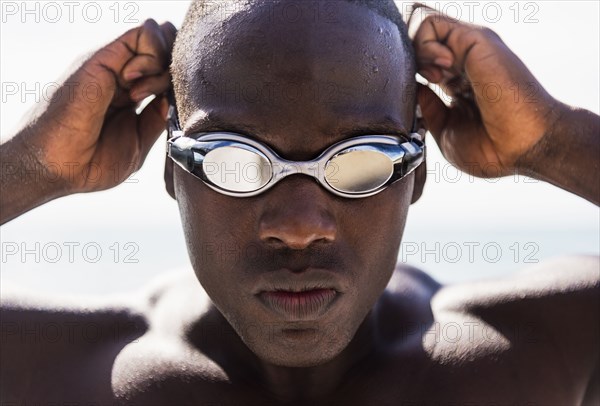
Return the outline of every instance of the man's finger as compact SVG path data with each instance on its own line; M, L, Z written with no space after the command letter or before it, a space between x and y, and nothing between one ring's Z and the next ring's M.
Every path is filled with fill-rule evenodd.
M158 74L165 70L168 66L170 61L170 53L172 46L168 41L161 27L153 20L147 20L139 31L135 46L135 56L129 60L122 70L122 76L127 81L135 80L143 76L149 76Z
M171 80L170 73L167 71L162 74L148 77L142 79L138 82L135 85L130 91L130 97L134 102L138 102L151 95L159 95L164 93L171 87Z
M171 23L167 21L159 26L163 34L167 44L169 51L171 51L173 47L176 38L177 30L175 26Z
M114 41L95 52L77 71L69 80L85 89L95 90L94 97L90 97L84 92L75 92L77 100L69 100L70 104L79 106L79 108L86 111L91 117L104 117L111 104L119 93L119 89L128 87L125 80L122 76L122 71L129 61L138 56L140 46L149 47L145 45L149 40L142 40L144 30L155 30L162 36L161 30L153 20L148 20L142 26L131 29ZM154 62L149 65L161 66L159 62ZM168 55L163 49L162 54ZM154 54L159 53L155 49Z
M422 25L417 33L413 42L415 48L417 65L419 69L427 66L434 65L445 68L451 67L454 61L454 56L451 50L446 45L441 42L437 32L430 19L422 23Z
M492 44L498 37L491 30L471 24L465 23L440 14L435 14L426 18L421 25L415 36L414 41L419 66L424 66L428 64L434 64L443 68L450 68L456 72L466 72L478 77L488 69L487 64L480 63L499 49ZM480 51L481 48L486 48L487 52L483 55ZM484 43L491 46L481 47Z
M88 62L91 69L96 69L101 68L113 74L113 79L119 79L124 68L133 57L137 56L143 31L147 30L157 23L152 20L148 20L142 26L131 29L109 44L97 51Z

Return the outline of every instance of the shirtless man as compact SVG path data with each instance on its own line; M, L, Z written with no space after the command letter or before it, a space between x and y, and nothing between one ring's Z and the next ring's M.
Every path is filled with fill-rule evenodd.
M168 193L178 202L195 275L167 279L138 296L117 302L61 303L5 292L2 299L1 405L131 404L146 405L592 405L600 401L598 383L599 295L600 285L598 257L576 257L552 260L511 278L443 287L418 270L395 264L408 209L420 196L425 179L424 164L418 166L419 140L409 141L418 99L426 127L452 164L481 176L490 161L506 175L518 170L599 204L599 119L593 113L564 105L547 94L527 69L493 31L434 15L423 21L413 41L414 53L393 2L335 1L331 18L314 18L314 2L296 2L303 11L297 21L282 20L271 10L282 2L242 2L233 14L194 2L173 47L172 72L179 121L184 136L173 141L165 172ZM75 172L95 164L102 168L134 161L139 165L166 125L170 80L168 66L176 29L149 21L96 52L69 78L69 82L102 84L101 101L57 96L0 150L2 160L52 171L53 163L78 162ZM402 141L414 154L416 170L390 184L375 178L364 184L354 180L360 174L338 160L340 185L295 173L251 196L237 196L254 190L252 182L221 182L219 176L208 176L209 163L236 163L250 155L269 168L252 147L266 145L286 160L310 161L336 142L372 134L393 135L395 152ZM86 185L79 172L52 183L2 176L1 218L4 223L47 201L65 195L110 188L117 184L110 176ZM535 83L540 90L531 104L508 97L490 103L472 83L496 83L505 88ZM227 142L250 144L246 149L208 146L204 153L194 139L221 132L243 134ZM415 84L415 70L455 96L449 108L429 88ZM210 243L239 248L229 256L209 255L203 248ZM135 104L151 93L159 96L138 116ZM42 325L64 333L51 336L26 333ZM261 90L244 98L228 90L233 86ZM386 159L380 144L373 144L377 158ZM361 169L375 160L357 156ZM381 192L367 197L371 187Z

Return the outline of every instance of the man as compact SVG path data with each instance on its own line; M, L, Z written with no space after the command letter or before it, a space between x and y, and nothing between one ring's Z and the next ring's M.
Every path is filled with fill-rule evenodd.
M147 297L126 303L76 305L50 304L15 295L3 295L2 324L51 321L62 327L85 321L95 325L107 340L22 340L17 333L2 335L2 402L7 404L80 403L263 405L268 404L396 405L423 404L593 404L600 399L598 388L598 257L575 257L545 263L523 275L504 280L443 287L418 270L395 265L409 204L419 199L425 179L421 142L414 133L418 98L425 125L451 163L484 177L490 162L506 176L517 169L598 204L598 117L589 112L564 106L541 89L532 104L505 97L491 104L472 83L496 82L504 87L538 82L493 32L436 15L424 20L414 38L414 54L393 2L328 1L335 19L314 19L314 2L294 2L303 11L295 22L280 18L274 8L290 2L240 2L236 13L219 13L218 5L194 2L173 48L172 72L180 132L170 109L172 135L165 173L168 193L178 201L192 265L202 288L189 278L173 279L149 291ZM1 147L1 157L51 171L50 163L79 162L76 171L134 161L140 164L164 127L170 83L168 65L176 30L170 25L149 21L96 52L72 77L72 82L102 84L102 101L56 96L21 132ZM392 150L414 157L413 166L400 172L396 182L356 183L342 161L327 160L337 175L320 166L312 173L304 164L340 142L381 134L385 136L358 139L356 150L376 152L378 158L357 161L362 169ZM79 173L47 184L3 176L1 206L3 223L55 197L109 188L118 183L109 176L89 185ZM239 176L230 184L225 179L230 168L212 164L241 164L247 153L274 174L280 161L304 173L279 172L280 182ZM454 96L454 104L448 108L431 90L415 83L415 69ZM216 242L242 248L243 256L203 256L203 246ZM259 89L252 97L233 97L226 89L233 84L243 89ZM152 93L159 96L137 117L134 105ZM458 340L439 335L449 324L464 329Z

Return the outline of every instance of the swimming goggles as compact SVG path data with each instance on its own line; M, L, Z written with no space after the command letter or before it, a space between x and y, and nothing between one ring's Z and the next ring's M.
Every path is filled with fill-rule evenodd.
M175 106L169 107L167 153L172 160L187 172L201 180L210 188L225 195L236 197L251 197L263 193L288 176L299 174L313 177L320 185L333 194L346 198L363 198L375 195L414 171L423 161L425 157L424 133L412 133L408 138L388 135L367 135L350 138L337 143L325 149L317 158L307 161L292 161L284 159L266 145L244 135L228 132L205 132L187 135L180 129Z

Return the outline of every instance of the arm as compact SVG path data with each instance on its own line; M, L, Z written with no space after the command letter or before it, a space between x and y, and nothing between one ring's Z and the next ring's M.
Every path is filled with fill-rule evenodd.
M23 137L17 135L0 146L0 165L2 173L0 179L0 224L3 224L32 209L49 201L68 194L66 182L54 177L46 170L44 166L28 148L23 141Z
M140 167L153 144L164 129L167 104L163 94L170 88L169 61L176 30L169 22L161 26L149 19L142 26L132 29L93 54L55 92L47 104L40 104L21 130L0 147L0 222L4 223L46 202L69 194L102 190L118 185ZM147 330L145 315L129 303L118 305L113 301L68 306L29 295L15 294L3 287L0 305L1 334L0 345L0 403L85 403L92 399L103 404L113 403L111 377L114 360L123 347ZM138 115L136 109L139 101L152 94L158 96ZM97 89L92 95L83 89Z
M176 30L169 22L161 26L149 19L142 26L132 29L96 52L77 69L52 96L47 104L37 106L37 111L14 137L0 146L1 173L0 180L0 223L4 223L46 202L69 194L102 190L114 187L126 179L141 166L148 152L165 127L167 103L163 94L170 88L169 61ZM141 100L152 94L158 95L140 114L136 114L136 107Z
M597 205L600 204L600 137L600 121L598 116L586 110L558 104L556 110L554 123L537 144L521 156L516 165L518 171L533 178L548 182L580 196Z
M0 404L75 404L88 402L92 399L99 404L115 404L111 385L111 378L114 361L120 351L147 331L148 323L144 313L144 300L132 300L131 294L126 298L115 297L72 302L64 298L59 299L3 289L0 304L1 333L0 346L0 357L2 364L0 371Z
M572 108L551 97L518 57L510 50L494 32L486 28L460 22L435 13L422 22L414 38L418 72L430 82L438 85L453 98L451 106L447 106L427 86L419 86L418 98L427 128L435 139L446 159L462 170L481 177L509 176L516 172L549 182L598 204L600 200L599 168L600 144L599 132L600 122L598 116L585 110ZM490 94L490 85L495 91Z

